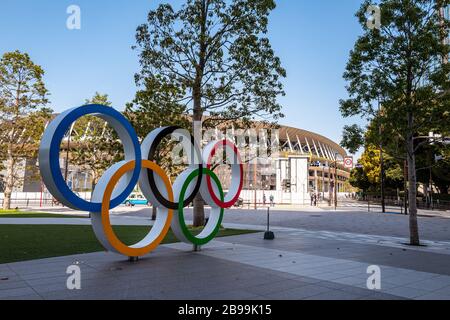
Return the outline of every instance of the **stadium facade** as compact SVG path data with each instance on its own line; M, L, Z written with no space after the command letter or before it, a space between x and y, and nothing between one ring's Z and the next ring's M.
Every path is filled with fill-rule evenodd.
M244 165L244 189L241 196L244 204L269 203L271 197L278 204L309 204L311 192L317 194L320 199L332 199L334 195L334 185L338 186L336 191L339 195L350 192L351 188L348 182L351 170L344 168L342 161L347 155L346 151L336 143L321 135L308 131L291 127L281 126L278 130L278 140L279 152L275 155L268 158L261 158L251 163ZM18 200L31 199L31 201L40 201L52 198L39 180L39 176L36 159L24 159L22 169L17 173L22 176L23 183L15 189L12 198ZM90 172L69 164L68 171L68 185L82 197L89 198L92 185ZM217 174L226 188L229 183L229 170L219 167ZM62 150L60 162L63 171L66 166L65 152ZM0 179L0 193L2 184Z
M310 197L313 192L321 199L332 199L334 195L334 188L336 184L338 196L350 192L351 188L348 182L351 170L344 168L343 160L347 155L346 151L336 143L321 135L305 130L283 126L279 130L280 151L276 157L272 157L268 162L262 159L256 163L245 165L245 172L244 189L242 196L245 203L269 203L272 195L276 204L310 204ZM224 180L225 176L220 178Z

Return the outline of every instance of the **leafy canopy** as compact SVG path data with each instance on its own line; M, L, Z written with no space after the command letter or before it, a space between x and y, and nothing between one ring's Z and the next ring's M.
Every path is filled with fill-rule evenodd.
M0 147L2 151L2 157L7 155L15 159L32 156L37 150L39 141L44 129L45 124L48 120L50 116L51 110L43 107L48 103L48 93L43 81L44 70L33 62L28 54L17 51L5 53L0 60Z
M211 117L206 122L245 120L270 117L276 119L282 117L281 107L277 101L277 97L284 94L281 78L286 77L286 71L282 68L280 59L276 56L266 35L269 14L276 6L274 0L187 0L177 12L170 4L162 4L156 9L149 12L147 22L138 27L136 36L137 44L135 48L140 50L140 63L142 68L136 79L137 85L152 86L158 90L177 91L172 96L174 102L183 104L188 112L193 112L195 120L200 120L204 113Z
M449 84L449 64L444 62L449 53L449 44L443 40L448 38L449 20L439 16L439 9L449 4L449 0L381 0L380 4L381 12L381 29L369 30L366 25L366 11L370 1L363 3L357 15L365 32L357 41L351 53L344 76L348 83L347 89L350 98L340 101L341 111L344 117L357 116L365 117L369 120L374 120L383 125L384 132L401 139L401 144L416 135L426 134L430 131L440 132L444 134L449 132L450 113ZM381 104L383 113L378 113Z

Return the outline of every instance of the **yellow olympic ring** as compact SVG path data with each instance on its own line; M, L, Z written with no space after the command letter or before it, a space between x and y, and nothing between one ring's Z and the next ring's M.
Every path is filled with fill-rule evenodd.
M116 235L111 225L109 214L110 201L114 188L123 175L128 172L134 170L136 162L134 160L126 163L121 167L117 171L112 177L106 187L102 202L101 213L101 217L104 233L108 242L117 252L130 257L137 257L146 255L158 247L170 229L173 213L173 209L168 209L167 215L162 230L157 230L154 226L148 235L140 242L132 246L125 245ZM172 187L169 179L160 166L148 160L142 160L142 168L149 169L156 173L162 179L167 191L169 200L173 202L174 198Z

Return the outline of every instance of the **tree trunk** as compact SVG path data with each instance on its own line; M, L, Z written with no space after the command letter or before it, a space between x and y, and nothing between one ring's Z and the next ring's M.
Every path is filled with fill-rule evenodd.
M381 196L381 200L382 212L385 213L386 211L385 191L385 173L384 158L383 143L384 142L380 141L380 174ZM381 125L379 130L380 134L380 139L381 139L383 132Z
M201 105L201 77L199 71L197 77L193 90L193 100L194 104L193 113L193 121L194 142L198 147L201 151L202 145L202 125L197 126L196 123L202 123L203 111ZM200 227L204 225L205 218L204 205L203 199L201 197L199 192L193 201L193 227Z
M201 4L202 8L200 13L201 25L199 44L199 51L198 55L199 57L198 64L196 67L196 75L192 90L193 98L193 117L194 141L200 149L202 148L201 141L201 129L196 136L195 126L195 122L202 122L203 118L203 110L201 105L202 93L202 84L204 72L207 47L206 42L206 28L208 5L204 0ZM204 226L205 219L204 202L199 192L194 199L193 204L193 227L199 227Z
M12 154L11 150L8 150L7 165L6 171L5 188L4 192L3 209L6 210L10 210L11 208L11 196L13 191L15 179L14 178L14 169L16 162L16 161L12 155Z
M419 246L420 244L417 215L417 183L416 168L414 148L414 138L412 134L409 134L407 141L407 151L408 173L409 188L408 193L409 197L409 217L410 239L410 244L415 246ZM410 125L413 123L413 117L412 113L408 113L408 121Z
M199 192L195 198L194 197L193 204L193 227L200 227L204 225L205 220L204 203ZM193 120L202 122L202 110L200 104L200 98L198 97L196 98L197 94L194 92L194 115ZM195 135L195 123L193 124L194 130L194 140L197 146L201 149L201 132L198 133L199 137ZM202 128L200 125L200 129Z
M151 220L154 221L156 220L157 216L157 208L154 204L152 207L152 216Z
M11 210L11 197L13 190L15 181L14 172L16 163L16 159L14 158L12 149L12 145L18 141L9 141L7 153L7 162L4 193L3 208L5 210ZM16 93L15 102L15 118L13 122L17 120L19 113L20 100L21 92L21 82L19 82ZM11 133L11 137L15 137L15 128L13 128L13 132Z

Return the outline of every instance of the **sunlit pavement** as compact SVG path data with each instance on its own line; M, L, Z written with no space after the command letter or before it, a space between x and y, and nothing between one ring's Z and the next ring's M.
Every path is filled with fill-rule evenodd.
M163 245L150 255L136 263L130 263L120 256L106 253L96 253L0 265L0 279L8 279L0 281L0 299L16 298L29 299L254 299L450 299L450 235L448 231L450 219L421 217L419 222L423 241L426 247L411 247L406 245L408 234L408 217L399 215L361 212L332 212L314 208L298 212L272 210L271 215L271 227L276 237L274 241L265 241L260 233L221 238L204 247L201 252L193 253L190 246L183 244ZM264 210L252 211L239 209L227 211L224 222L225 227L264 230L267 215ZM112 219L127 224L150 224L151 209L143 207L127 208L123 207L112 211ZM71 291L66 288L66 267L78 261L82 274L82 289ZM377 265L381 271L381 290L368 290L367 285L367 267ZM89 219L83 218L68 219L60 218L41 222L90 224ZM186 210L186 217L189 221L192 216L191 210ZM21 219L25 223L43 219Z

